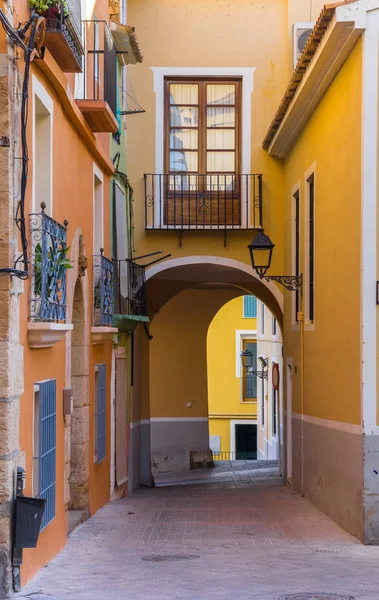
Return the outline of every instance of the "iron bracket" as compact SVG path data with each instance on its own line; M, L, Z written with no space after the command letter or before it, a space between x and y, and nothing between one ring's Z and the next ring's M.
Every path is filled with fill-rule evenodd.
M303 281L303 274L293 276L262 276L261 279L264 279L269 282L274 281L278 283L284 287L288 290L302 293Z

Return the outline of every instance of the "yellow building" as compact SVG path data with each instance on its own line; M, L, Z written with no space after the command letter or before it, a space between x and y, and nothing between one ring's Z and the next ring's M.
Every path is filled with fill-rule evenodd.
M208 394L210 446L215 460L257 459L257 379L255 375L248 375L242 365L241 352L249 350L252 355L248 365L255 370L259 368L257 362L256 298L252 296L244 296L230 301L221 308L212 321L209 327L207 339Z
M134 81L137 94L143 100L146 113L128 126L128 170L136 195L136 244L139 255L160 249L171 256L146 272L151 322L149 336L139 327L135 336L136 377L132 393L131 446L136 459L130 475L133 487L150 482L153 472L187 469L191 452L208 448L208 393L206 371L206 335L212 319L228 300L250 293L265 303L283 328L284 434L287 482L347 530L370 542L379 541L379 508L376 495L374 457L378 443L377 394L376 272L378 55L377 48L379 2L375 0L336 3L323 8L319 1L278 0L268 3L240 0L237 11L226 0L183 3L130 0L128 14L140 32L146 58ZM288 290L292 280L270 281L260 277L252 267L247 245L262 226L276 245L268 275L299 277L303 273L303 293ZM317 23L305 48L300 47L301 28L308 32Z

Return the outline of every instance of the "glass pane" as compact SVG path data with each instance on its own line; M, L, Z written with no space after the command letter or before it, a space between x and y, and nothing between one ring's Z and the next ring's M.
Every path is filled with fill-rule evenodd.
M198 104L198 84L170 84L170 104Z
M198 186L198 179L197 175L169 175L169 191L185 191L192 192L197 190Z
M207 152L207 171L218 172L233 172L235 169L235 152Z
M170 131L170 149L179 149L183 148L190 149L198 149L198 130L192 130L176 129Z
M170 151L170 171L198 171L198 152L190 152Z
M221 150L235 149L235 130L227 130L217 129L211 130L207 129L207 146L208 150L216 149Z
M207 190L215 192L222 192L226 191L231 192L236 192L236 177L232 175L225 175L219 174L221 175L217 175L207 176Z
M207 87L207 105L215 104L226 105L231 105L235 104L235 84L208 84Z
M207 127L216 127L220 128L225 127L235 127L235 107L221 107L219 108L207 108Z
M198 108L172 106L170 109L170 125L177 127L198 127Z

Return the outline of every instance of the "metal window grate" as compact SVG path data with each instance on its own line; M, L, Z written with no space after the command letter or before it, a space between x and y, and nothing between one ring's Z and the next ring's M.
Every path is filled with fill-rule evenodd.
M106 456L106 364L96 365L97 371L97 387L96 392L97 396L95 406L95 427L96 447L95 462L100 463Z
M38 461L38 498L46 498L46 504L41 526L41 530L45 528L55 517L56 477L56 379L39 383L39 456L34 458Z
M272 434L275 436L277 433L277 394L278 394L277 390L273 387L272 392L272 409L273 413L272 414Z
M116 480L116 485L119 486L127 481L127 392L127 361L125 356L117 358L115 362L116 368L115 397L115 458Z
M257 314L257 300L255 296L244 296L243 299L243 314L244 318L256 318Z
M244 399L255 399L257 396L257 376L250 371L257 371L257 345L255 341L251 343L245 343L245 349L251 351L251 356L248 361L248 363L244 369Z

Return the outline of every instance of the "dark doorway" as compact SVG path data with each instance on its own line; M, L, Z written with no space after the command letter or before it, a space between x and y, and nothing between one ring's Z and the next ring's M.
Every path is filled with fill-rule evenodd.
M256 460L257 456L257 426L249 424L236 424L235 427L236 453L236 460Z

